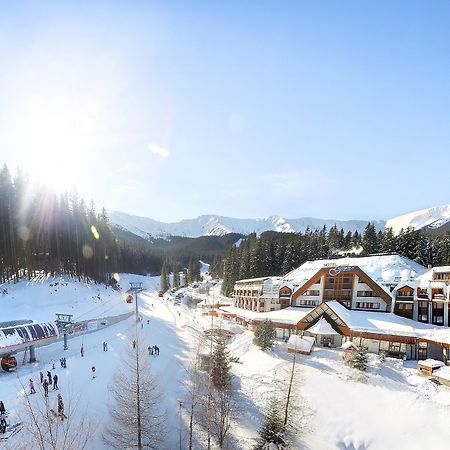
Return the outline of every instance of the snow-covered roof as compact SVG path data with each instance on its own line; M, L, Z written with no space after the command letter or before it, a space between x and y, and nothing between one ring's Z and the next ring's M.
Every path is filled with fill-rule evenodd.
M432 359L427 359L422 361L421 362L420 360L418 364L422 366L433 368L442 367L445 365L442 361L440 361Z
M308 329L308 333L309 332L316 335L338 335L338 334L331 326L327 321L326 319L322 317L314 326Z
M288 350L289 349L293 349L300 352L310 353L315 341L315 338L310 336L291 335L287 343Z
M294 308L290 307L275 311L265 312L257 312L230 306L225 307L221 307L220 310L251 320L263 320L267 319L277 323L296 324L313 309L311 308Z
M331 301L326 303L345 323L352 331L365 331L380 334L385 334L402 336L423 337L437 328L432 325L422 323L393 314L394 313L349 310L337 301Z
M345 341L340 348L343 350L347 350L352 348L353 349L357 349L357 346L351 341Z
M398 284L399 282L414 279L428 270L419 264L405 257L398 255L373 255L375 256L357 257L348 257L336 259L327 259L311 261L306 262L283 277L283 281L300 286L313 277L318 271L324 267L357 266L376 282L381 285L388 284Z

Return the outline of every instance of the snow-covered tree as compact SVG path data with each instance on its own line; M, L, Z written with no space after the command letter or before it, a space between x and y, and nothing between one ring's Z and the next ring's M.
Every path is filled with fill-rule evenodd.
M363 347L359 346L361 347L358 347L357 351L352 357L347 360L349 366L353 368L357 369L361 371L366 371L368 368L368 364L367 349Z
M265 415L263 424L259 431L258 443L253 448L253 450L284 450L288 448L286 440L286 428L280 412L280 408L278 402L274 399L272 399Z
M110 408L110 418L107 423L103 437L104 442L111 448L120 449L130 448L143 449L161 449L165 436L165 414L160 410L161 394L160 387L151 372L148 356L145 352L144 341L138 332L135 338L135 349L130 342L129 349L123 356L123 364L114 377L114 382L110 387L113 403Z
M258 324L257 328L255 329L253 342L257 345L263 350L267 349L272 347L274 342L274 332L273 325L272 321L266 319Z

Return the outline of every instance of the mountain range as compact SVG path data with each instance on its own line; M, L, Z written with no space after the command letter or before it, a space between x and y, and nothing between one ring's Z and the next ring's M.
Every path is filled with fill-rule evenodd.
M363 232L368 222L367 220L348 220L322 219L306 217L294 219L289 219L278 216L270 216L266 218L252 219L245 219L226 217L215 215L203 215L193 219L187 219L171 223L167 223L144 217L131 215L123 212L115 211L107 211L111 222L116 226L146 239L157 238L166 238L170 236L196 237L203 236L221 236L231 233L247 234L254 233L260 234L265 231L292 232L304 232L308 228L312 230L320 229L325 226L329 229L335 224L339 229L343 228L344 232L353 231ZM417 230L423 228L436 231L442 228L446 230L450 225L450 204L421 210L409 213L386 220L371 220L378 231L391 227L396 234L402 229L413 228Z

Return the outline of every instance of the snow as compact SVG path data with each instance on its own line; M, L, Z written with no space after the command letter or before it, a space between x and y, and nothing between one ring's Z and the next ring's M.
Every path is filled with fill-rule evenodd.
M444 386L437 386L418 374L415 361L404 361L387 358L381 366L378 358L369 355L369 369L363 382L341 361L340 350L316 348L311 355L297 355L296 374L291 407L294 435L292 448L329 449L382 449L447 449L450 432L450 390ZM69 350L63 351L61 342L37 349L38 363L20 365L15 373L0 372L0 398L4 401L12 423L17 420L18 406L25 393L18 381L26 386L29 378L38 380L39 370L51 370L51 361L67 357L67 369L56 368L63 397L80 396L80 410L83 415L95 416L99 422L94 440L87 450L107 450L100 438L103 424L108 420L109 386L124 354L128 350L127 337L136 327L133 317L93 333L69 339ZM184 367L198 338L211 322L236 326L232 321L204 316L201 309L191 309L160 298L150 289L139 295L140 313L144 319L142 332L147 345L159 345L161 357L151 357L151 368L163 388L162 405L168 411L167 424L169 431L166 444L161 450L178 449L178 400L186 396L183 388L187 375ZM253 344L253 333L241 327L242 332L228 340L228 349L240 362L231 364L235 380L238 416L233 424L231 435L235 449L251 450L267 404L275 392L283 403L293 355L287 353L287 344L277 341L274 349L263 351ZM15 299L0 297L1 302L10 302L5 314L2 308L2 320L27 317L53 318L62 306L69 307L70 300L63 301L63 295L49 298L49 281L32 283L22 282L8 287ZM66 279L65 291L76 304L76 314L85 314L86 319L111 313L110 307L119 313L123 311L119 298L109 306L105 305L100 313L95 311L92 296L100 288L100 297L112 291L98 286L88 286ZM157 279L122 275L120 280L138 280L149 286L155 286ZM188 417L182 409L182 427L183 449L187 446ZM56 392L50 392L50 404L56 405ZM29 398L33 403L41 400L38 385L38 394ZM93 364L97 368L95 381L90 375ZM108 342L108 352L102 352L102 341ZM196 434L195 449L203 449ZM85 350L85 357L81 358L79 352L82 343ZM126 311L135 306L123 303ZM27 309L27 301L34 306Z
M38 276L30 280L24 279L15 284L10 283L0 284L0 290L6 287L9 294L0 296L0 306L2 314L2 320L29 319L41 322L57 319L55 313L72 314L74 321L90 319L94 319L126 313L134 309L134 304L126 304L123 291L117 291L100 284L80 282L67 276L58 277ZM143 281L145 287L149 290L159 290L159 277L148 277L126 274L119 274L119 283L124 290L128 289L130 281Z
M398 255L375 255L377 256L357 257L348 257L336 259L327 259L311 261L306 262L283 277L282 281L301 286L312 278L318 271L324 267L357 266L367 274L370 278L378 283L390 293L390 290L386 288L385 284L396 284L402 281L410 280L425 273L427 269L415 262L405 257Z
M313 346L315 342L315 338L313 337L307 336L291 335L287 343L287 348L295 351L300 352L310 353Z
M433 325L422 323L396 315L392 313L382 312L348 310L343 305L336 301L330 301L326 303L347 325L351 330L358 331L366 331L381 334L386 334L404 336L418 337L423 336L437 329Z
M396 217L390 219L386 221L386 228L392 228L394 233L399 233L401 229L406 230L409 228L417 230L428 226L435 228L441 226L450 220L450 205L444 205L442 206L434 207L412 212Z
M187 219L172 223L166 223L145 217L131 215L117 211L107 211L110 221L120 227L146 239L151 236L155 237L180 236L190 237L209 236L220 236L231 233L238 233L246 235L253 233L260 234L266 231L275 231L287 233L304 232L307 228L311 230L322 229L325 225L328 229L335 225L339 228L343 228L344 232L353 231L363 232L367 224L367 220L352 220L346 221L330 219L305 218L293 219L288 219L275 215L264 218L248 219L234 218L215 215L205 215L192 219ZM384 221L373 221L378 231L384 229Z
M307 330L309 332L316 335L338 335L338 334L331 326L327 321L326 319L322 317L315 325Z
M422 366L433 368L443 367L445 364L441 361L436 360L432 359L428 359L421 361L418 363Z
M228 313L235 314L240 317L250 320L263 320L267 319L273 322L288 324L296 324L312 310L311 308L298 308L290 307L275 311L265 312L257 312L230 306L221 307L220 310Z

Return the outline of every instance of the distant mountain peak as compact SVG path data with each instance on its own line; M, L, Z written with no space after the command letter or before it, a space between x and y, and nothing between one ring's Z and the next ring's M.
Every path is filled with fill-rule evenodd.
M303 232L308 228L312 230L321 229L325 225L328 229L335 225L339 228L343 228L344 232L357 230L363 233L368 221L356 220L345 221L339 220L310 218L288 219L275 215L264 218L248 219L243 219L214 215L203 215L193 219L187 219L172 223L165 223L149 218L131 215L116 211L109 211L108 215L112 223L137 235L147 239L151 237L178 236L190 237L209 236L221 236L232 233L237 233L247 235L251 233L261 234L266 231L274 231L286 233ZM384 229L384 221L375 221L374 223L378 229Z

